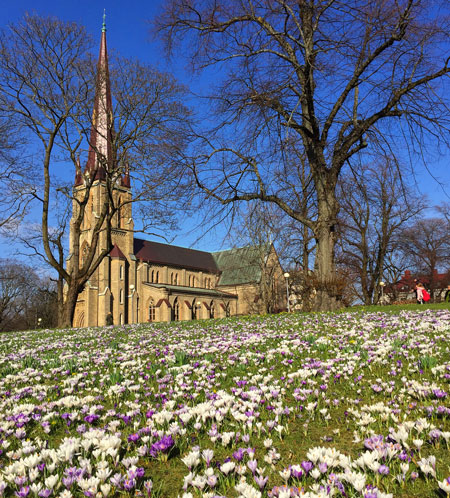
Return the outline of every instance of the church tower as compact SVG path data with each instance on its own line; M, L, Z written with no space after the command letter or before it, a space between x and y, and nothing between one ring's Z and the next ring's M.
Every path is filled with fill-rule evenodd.
M110 228L113 247L108 256L104 258L87 283L77 302L73 326L103 326L112 318L114 324L128 323L128 291L130 283L130 264L134 258L133 253L133 224L131 202L132 196L128 164L124 167L117 160L118 155L115 145L114 121L108 63L105 16L104 14L101 37L100 50L97 68L95 96L89 142L88 159L83 173L79 162L76 173L70 240L71 254L75 235L73 227L79 210L79 200L89 194L82 223L79 245L81 260L88 251L99 223L100 215L104 210L116 209ZM96 251L96 257L108 246L108 229L105 221L98 232L99 236Z

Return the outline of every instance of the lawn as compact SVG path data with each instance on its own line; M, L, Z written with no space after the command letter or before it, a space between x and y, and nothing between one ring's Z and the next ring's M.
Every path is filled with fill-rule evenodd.
M19 332L0 335L0 496L78 497L127 496L175 497L352 497L446 497L450 491L450 412L449 395L450 369L450 307L433 306L418 308L361 309L333 314L293 314L168 324L146 324L115 327Z

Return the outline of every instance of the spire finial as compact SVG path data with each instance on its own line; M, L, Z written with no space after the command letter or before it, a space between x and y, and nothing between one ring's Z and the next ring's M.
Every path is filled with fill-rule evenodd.
M106 9L104 9L103 17L102 32L106 32Z

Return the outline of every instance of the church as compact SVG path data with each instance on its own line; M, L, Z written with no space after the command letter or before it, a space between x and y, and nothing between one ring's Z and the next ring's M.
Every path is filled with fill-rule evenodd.
M281 310L286 307L285 283L281 266L272 243L262 247L250 246L217 252L206 252L135 238L132 211L132 187L129 174L127 170L115 183L113 194L122 208L115 218L116 222L110 229L113 248L101 262L78 297L73 320L73 327L101 326L108 324L125 324L160 321L164 322L224 317L228 316ZM93 179L83 219L79 245L81 258L86 247L91 243L99 211L106 194L106 172L99 163L98 155L111 161L112 105L106 42L106 28L103 24L98 69L105 75L96 89L87 163L83 175L79 167L75 178L70 241L70 254L74 243L74 225L80 198L86 190L85 177L91 174ZM97 254L107 246L107 231L104 226L98 237Z

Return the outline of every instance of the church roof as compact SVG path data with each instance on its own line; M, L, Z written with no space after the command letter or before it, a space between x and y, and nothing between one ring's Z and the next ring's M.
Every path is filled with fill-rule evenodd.
M137 259L147 262L157 264L180 267L193 270L205 271L218 274L219 270L211 253L160 243L134 238L134 254Z
M263 260L267 257L270 251L270 245L262 247L256 246L249 246L211 253L221 273L218 286L232 286L256 282L260 282L263 264Z

